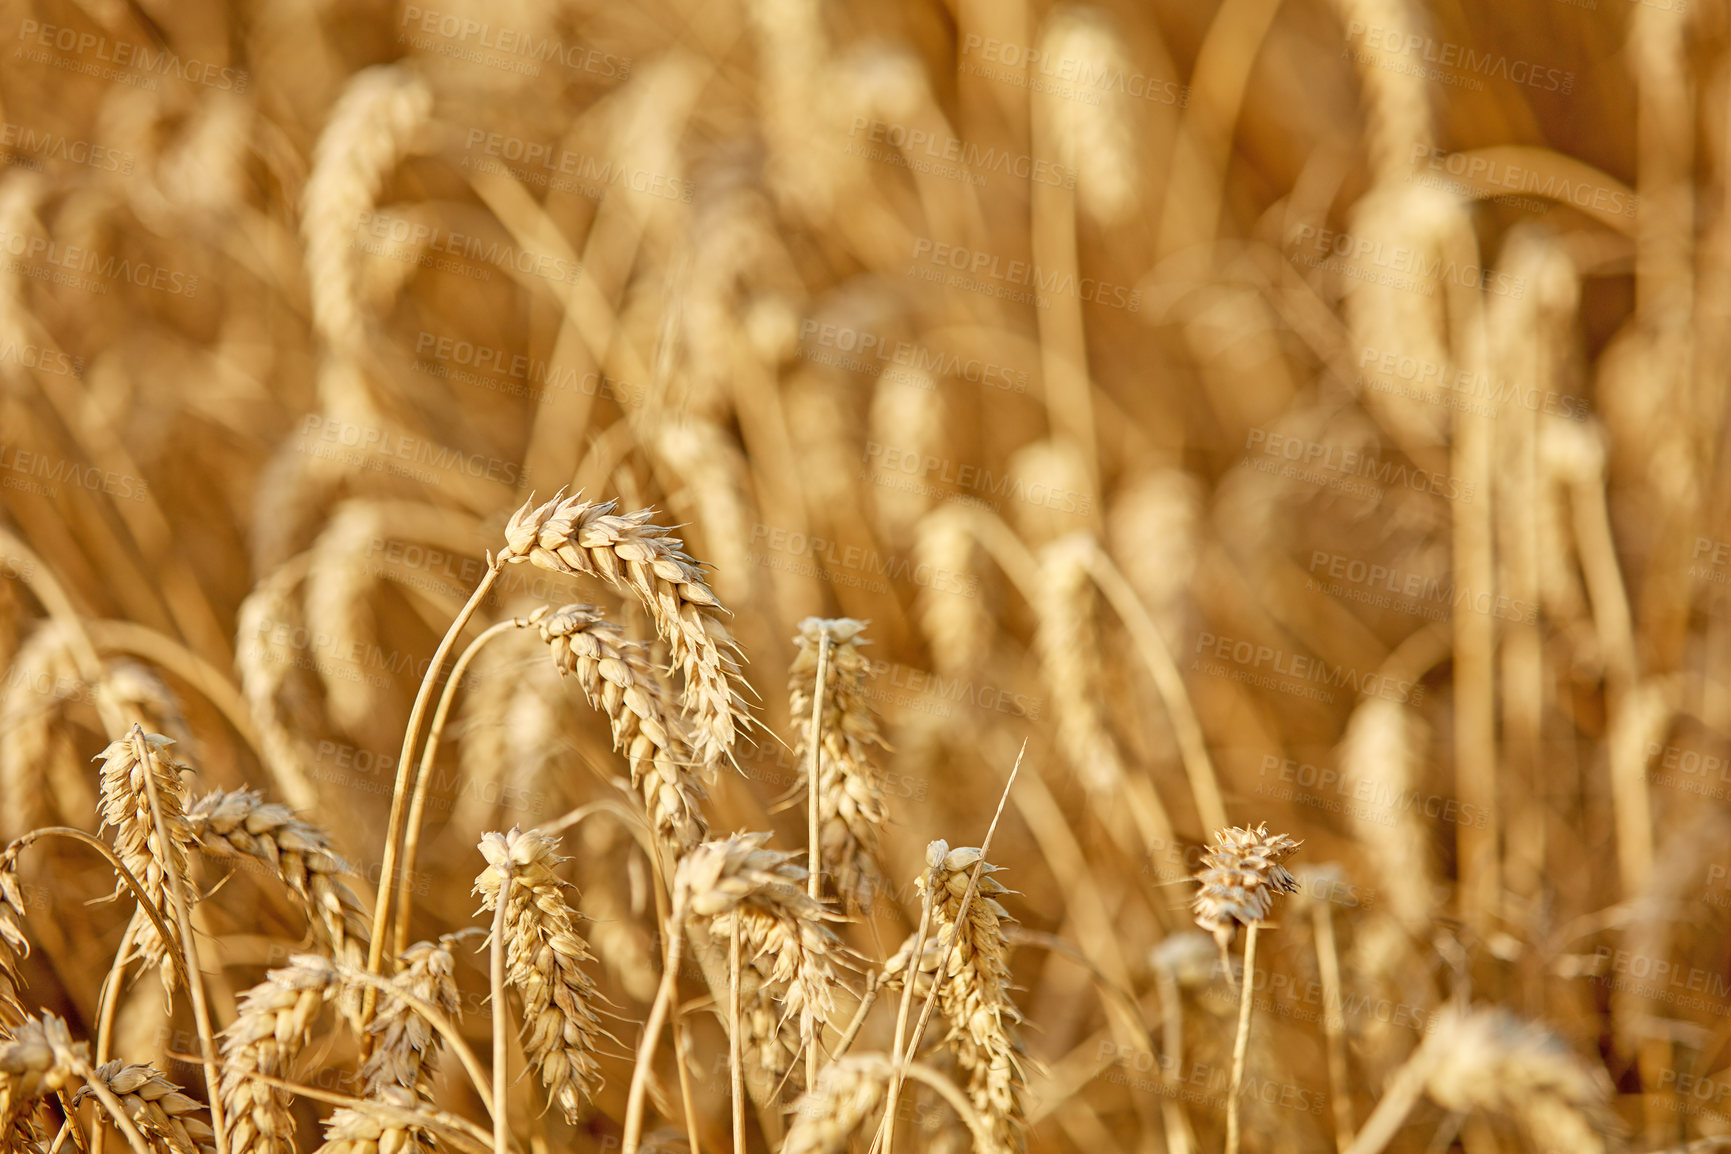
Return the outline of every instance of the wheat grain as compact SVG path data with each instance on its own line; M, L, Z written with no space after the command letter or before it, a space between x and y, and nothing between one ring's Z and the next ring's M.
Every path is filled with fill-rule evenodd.
M41 1138L31 1116L40 1099L64 1088L74 1075L76 1066L87 1061L87 1043L73 1043L65 1021L50 1012L43 1012L40 1017L28 1019L0 1043L0 1142L9 1147L14 1143L35 1143Z
M241 996L238 1018L224 1031L222 1040L223 1064L220 1095L225 1120L227 1148L233 1154L295 1154L295 1121L290 1109L291 1093L255 1080L254 1075L288 1078L324 1003L342 986L331 961L318 955L296 955L288 966L267 972L266 979Z
M132 1064L113 1059L94 1070L95 1075L121 1103L127 1116L156 1149L172 1154L214 1154L214 1133L205 1121L195 1116L205 1108L149 1064ZM86 1086L73 1095L74 1106L79 1104L93 1092Z
M628 640L596 607L574 604L552 611L538 609L529 618L552 649L554 662L562 674L574 674L589 704L604 711L609 718L615 749L625 753L633 787L641 792L653 828L674 850L675 859L706 838L708 829L700 804L706 795L702 782L690 772L691 753L683 721L651 662L648 646Z
M794 733L793 754L801 769L801 779L810 789L809 772L811 718L820 640L826 633L831 641L819 727L821 735L817 790L821 861L834 872L837 891L866 910L882 876L875 863L880 830L886 821L883 775L872 759L869 746L886 747L866 695L871 662L863 652L865 622L847 618L833 619L805 618L794 641L798 649L789 674L790 709Z
M364 906L343 878L355 873L332 849L326 832L297 818L286 806L265 801L258 790L215 791L199 799L187 814L189 825L204 852L221 860L249 859L263 864L288 888L307 915L315 944L332 958L353 965L364 964L369 928Z
M196 847L196 838L185 814L185 788L180 774L189 768L173 762L166 750L175 743L161 734L146 734L134 727L142 742L130 734L114 740L101 754L100 788L102 825L115 827L114 846L118 858L139 878L152 904L166 916L171 916L167 886L169 876L186 877L190 852ZM134 955L160 968L166 988L171 988L167 953L175 944L163 942L153 923L142 923L134 939ZM146 773L154 779L155 791L162 808L161 819L169 844L161 844L145 780ZM115 898L128 892L123 884L116 884Z
M505 562L526 560L551 571L602 578L617 589L634 595L649 613L685 680L684 700L691 723L694 752L701 763L712 768L729 755L740 732L750 724L736 644L721 619L724 610L696 565L666 528L649 523L654 511L647 509L615 516L616 502L589 503L575 496L521 507L507 524Z
M558 839L514 828L506 834L487 833L479 845L489 865L476 879L474 892L481 896L485 910L498 910L503 877L510 876L503 921L507 943L505 979L523 1000L524 1052L540 1073L544 1086L574 1124L584 1101L600 1088L601 1074L595 1053L604 1032L592 1006L598 996L592 979L584 971L581 964L593 961L562 892L566 884L556 875ZM493 1013L504 1014L503 1006L494 1006Z
M317 1154L425 1154L436 1149L429 1126L405 1122L405 1117L418 1111L415 1096L399 1087L384 1087L377 1094L377 1102L339 1108L325 1121L325 1140L318 1148Z
M376 1014L368 1029L374 1046L361 1070L367 1096L376 1096L393 1086L413 1090L422 1100L432 1101L432 1082L440 1040L435 1028L406 999L387 993L380 1000ZM411 997L455 1019L459 1006L458 990L454 978L453 935L446 935L435 942L423 941L412 944L398 957L398 969L391 981Z

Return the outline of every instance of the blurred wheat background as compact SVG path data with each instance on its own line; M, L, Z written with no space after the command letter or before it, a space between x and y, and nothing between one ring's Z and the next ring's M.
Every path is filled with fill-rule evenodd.
M165 1152L662 1149L1421 1152L1731 1149L1731 487L1731 10L1716 0L1223 0L1211 3L428 0L420 5L5 0L0 35L0 845L0 1023L0 1150ZM1219 947L1188 909L1211 836L1258 824L1302 842L1248 962L1229 918ZM443 638L482 581L403 846L405 729ZM545 503L561 489L671 528L702 575L631 525L553 532ZM131 891L93 847L41 827L99 832L143 888ZM824 813L807 823L815 685ZM936 1004L906 1083L890 1056ZM228 1125L213 1139L205 1110L219 1065ZM813 890L801 869L820 823L823 877Z

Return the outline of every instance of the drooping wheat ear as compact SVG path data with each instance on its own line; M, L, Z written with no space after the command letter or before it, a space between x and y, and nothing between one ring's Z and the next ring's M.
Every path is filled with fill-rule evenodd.
M291 723L285 722L279 703L281 692L303 655L296 653L290 641L301 622L295 594L306 572L308 558L304 555L279 566L255 585L237 610L235 657L244 696L267 761L286 804L298 810L310 810L318 804L318 793L307 770L307 748Z
M846 1149L849 1137L880 1104L890 1079L891 1063L885 1056L877 1054L844 1055L824 1069L816 1086L799 1099L794 1108L794 1117L780 1154L837 1154Z
M820 640L827 633L830 645L819 730L818 811L823 866L834 871L837 891L866 910L880 875L876 862L879 829L886 823L883 773L872 761L869 746L887 748L865 695L872 664L862 651L866 622L848 618L826 619L810 617L800 621L796 655L790 669L789 686L795 757L808 788L812 709Z
M1068 89L1050 89L1041 104L1058 161L1073 173L1078 203L1099 224L1109 226L1123 223L1140 205L1140 172L1138 167L1137 128L1130 96L1120 87L1099 90L1099 102L1090 104ZM1059 7L1047 25L1041 44L1042 59L1077 60L1084 75L1113 75L1131 66L1122 40L1099 11L1079 6Z
M1530 1132L1538 1148L1590 1153L1618 1150L1618 1123L1609 1105L1613 1089L1603 1069L1587 1062L1541 1024L1523 1021L1501 1009L1452 1006L1434 1016L1423 1044L1387 1082L1383 1096L1347 1154L1378 1154L1394 1136L1421 1094L1451 1111L1488 1113L1520 1121Z
M37 1018L28 1019L12 1033L10 1040L0 1043L0 1147L10 1150L19 1139L33 1143L37 1138L31 1117L39 1099L62 1089L74 1075L77 1064L87 1061L87 1043L73 1043L66 1022L54 1014L45 1011Z
M117 856L139 879L154 906L172 925L174 917L166 888L171 864L177 877L187 877L189 854L198 845L185 811L186 791L180 774L186 768L173 761L167 751L175 743L161 734L142 734L143 760L139 757L140 745L130 734L114 740L100 755L103 763L100 773L100 810L103 826L115 828L114 845ZM163 942L152 922L142 922L134 938L134 955L162 968L165 985L171 980L167 952L176 945ZM169 844L160 842L145 776L151 775L162 810L161 819ZM124 884L116 883L115 898L129 893Z
M206 1108L148 1063L130 1064L115 1059L96 1068L94 1074L118 1099L126 1113L154 1150L166 1154L214 1154L214 1134L207 1122L198 1116ZM75 1106L94 1093L87 1086L79 1089L72 1099Z
M1267 833L1266 822L1253 829L1235 827L1217 832L1213 844L1203 856L1203 867L1196 876L1201 886L1192 903L1196 924L1213 934L1223 956L1240 925L1251 926L1268 917L1274 894L1296 892L1297 881L1281 862L1302 844L1285 835Z
M332 851L326 831L300 820L284 805L264 801L259 791L242 789L233 791L216 790L199 799L187 814L192 831L206 854L230 861L246 858L263 864L288 888L307 915L316 946L334 959L353 965L364 965L370 928L363 905L343 878L355 872Z
M1123 796L1125 771L1106 723L1099 672L1100 639L1095 628L1093 587L1087 566L1095 544L1086 533L1075 533L1052 542L1040 552L1039 624L1036 639L1044 678L1051 696L1059 741L1083 785L1097 801Z
M406 999L387 993L381 997L375 1017L368 1027L374 1046L362 1068L366 1096L373 1097L390 1087L405 1087L431 1102L433 1076L441 1039L435 1028ZM398 957L398 971L390 981L410 997L433 1007L455 1020L460 1006L454 976L453 935L444 935L436 942L423 941L412 944Z
M525 1056L538 1070L551 1097L574 1125L585 1097L592 1097L601 1085L601 1071L594 1053L605 1034L592 1005L598 997L594 982L580 967L594 959L575 927L575 916L562 894L566 884L553 871L564 859L555 854L559 840L537 832L514 829L507 833L487 832L479 846L489 865L478 877L473 888L489 912L498 909L502 876L508 862L511 882L505 904L503 927L507 944L505 979L523 1000ZM495 1006L492 1013L504 1014L504 1007Z
M654 830L674 848L675 859L707 837L708 827L699 803L708 796L701 781L691 773L691 753L683 720L657 673L647 645L630 640L596 607L572 603L554 611L539 608L529 618L552 649L554 662L562 674L574 674L588 702L608 715L616 749L625 753L633 786L641 791Z
M578 496L556 498L536 508L527 503L513 515L505 530L507 546L501 561L527 561L556 572L597 577L638 598L650 615L685 679L684 698L697 759L710 770L729 755L740 731L750 725L737 646L721 618L725 611L706 582L702 571L667 528L651 524L652 509L614 516L615 502L585 502Z
M1020 1150L1026 1140L1022 1091L1025 1084L1019 1026L1023 1016L1010 997L1011 977L1004 923L1015 920L996 898L1012 892L992 875L1004 867L982 862L981 850L970 847L950 848L943 846L942 860L922 873L919 887L933 896L931 938L941 945L935 957L922 950L921 969L929 965L940 984L937 1006L948 1026L947 1042L968 1079L964 1091L989 1128L997 1147ZM975 866L980 866L978 886L960 925L957 920ZM911 939L902 949L912 955Z
M1407 0L1333 0L1341 23L1347 29L1382 29L1387 34L1373 46L1369 37L1347 45L1355 55L1366 112L1369 156L1376 181L1391 184L1407 175L1408 158L1415 146L1430 146L1433 139L1427 80L1423 71L1406 68L1398 58L1399 49L1388 46L1405 44L1414 26Z
M377 632L370 600L377 584L376 567L370 563L371 545L392 531L380 502L352 499L339 503L311 547L304 591L304 618L342 641L329 650L313 654L318 675L324 684L326 709L338 725L351 732L359 731L376 711L380 693L347 654L363 654L376 646Z
M799 854L764 848L771 834L758 831L707 842L692 850L679 864L674 881L674 916L704 918L714 940L727 941L738 925L742 961L752 967L765 985L757 1007L774 996L782 1008L782 1020L798 1015L800 1048L806 1048L834 1014L833 990L838 982L835 966L848 960L841 942L827 924L842 917L810 897L805 888L806 868L798 863ZM748 1041L765 1048L765 1066L779 1074L787 1067L775 1039L781 1021L767 1034L750 1013L744 1025Z
M976 668L988 655L994 626L978 599L940 590L933 584L922 586L918 594L918 617L937 671L947 677L962 676ZM916 562L930 571L952 574L965 581L972 574L975 543L966 511L958 506L942 505L921 519L916 530L914 550Z
M253 1079L255 1074L288 1079L324 1002L335 994L341 985L333 963L319 955L304 954L293 957L288 966L268 972L265 980L241 996L238 1018L224 1031L221 1097L227 1129L227 1148L234 1154L295 1154L294 1123L290 1093Z
M333 108L314 151L312 171L303 190L302 229L315 326L332 348L347 353L359 349L363 338L363 320L360 307L359 263L349 249L359 215L371 209L384 179L405 154L415 133L432 112L432 91L417 74L398 66L381 64L355 73Z
M475 836L501 823L502 800L519 792L528 797L553 776L563 752L560 735L568 692L539 656L531 636L514 629L499 636L477 653L468 675L470 682L458 709L462 720L457 769L461 784L451 805L451 825L465 836Z

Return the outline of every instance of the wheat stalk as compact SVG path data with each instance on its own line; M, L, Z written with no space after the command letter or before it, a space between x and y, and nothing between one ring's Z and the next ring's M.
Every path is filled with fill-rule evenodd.
M640 791L652 826L676 858L706 838L709 829L699 803L707 796L701 781L690 772L690 747L685 737L683 721L656 672L646 645L628 640L596 607L572 604L553 611L538 609L528 618L552 649L554 662L562 674L574 674L589 704L607 713L616 749L625 753L633 787Z
M710 589L701 570L667 529L650 523L651 509L615 516L616 502L585 502L579 496L559 497L537 507L527 503L514 514L506 528L507 547L500 562L526 561L555 572L597 577L637 598L650 615L684 677L684 702L691 724L694 753L710 769L729 756L740 731L750 725L737 647L721 618L725 611Z
M834 871L837 892L868 911L880 876L876 861L880 829L886 821L883 774L873 762L869 746L887 747L865 694L871 663L862 651L866 622L845 618L825 620L813 617L801 620L795 642L797 651L789 673L790 714L793 720L793 752L809 791L813 722L818 726L816 812L819 841L813 860ZM813 699L823 638L830 641L821 706Z
M575 927L575 916L562 895L566 884L553 871L564 859L555 854L559 841L533 830L526 832L514 828L507 833L487 833L479 845L489 864L476 879L474 892L482 897L484 909L497 913L505 936L504 979L523 999L524 1051L552 1098L574 1124L585 1100L600 1088L601 1075L595 1052L604 1033L593 1006L598 996L593 981L581 967L594 959ZM506 1008L496 1004L493 1013L502 1015Z

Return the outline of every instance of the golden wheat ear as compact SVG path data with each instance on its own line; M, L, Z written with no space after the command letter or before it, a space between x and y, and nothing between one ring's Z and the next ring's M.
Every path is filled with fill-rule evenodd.
M474 892L482 897L483 908L498 915L506 945L504 979L523 1001L524 1053L569 1121L575 1124L582 1107L601 1087L601 1070L595 1054L605 1033L593 1007L599 996L594 983L582 966L595 960L575 927L576 916L564 898L565 883L553 871L564 860L555 853L559 840L535 831L485 834L479 848L489 864L476 879ZM507 1009L495 1005L492 1012L502 1018Z

